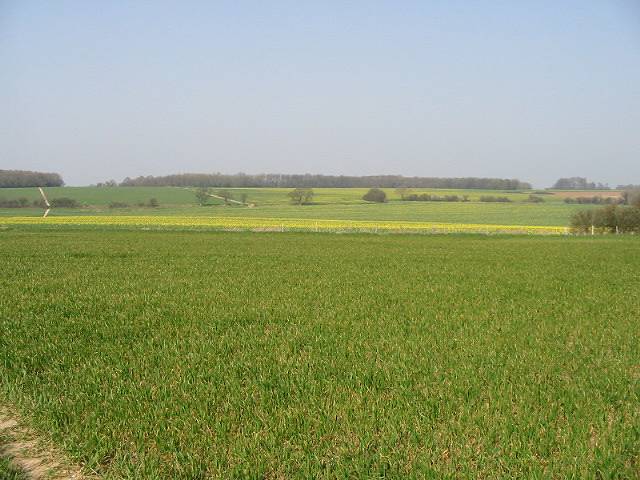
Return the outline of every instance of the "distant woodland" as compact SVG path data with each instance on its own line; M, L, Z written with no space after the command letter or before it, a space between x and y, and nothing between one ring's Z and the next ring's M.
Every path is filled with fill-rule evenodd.
M306 174L302 175L286 174L266 174L252 175L240 173L231 175L218 173L208 174L195 174L186 173L164 176L142 176L135 178L125 178L119 186L159 186L202 187L281 187L286 188L309 187L324 187L333 188L341 187L424 188L479 189L512 190L527 189L531 188L531 184L515 179L483 178L472 177L454 178L420 177L407 177L396 175L370 176L341 176Z
M60 175L56 173L51 173L17 170L0 170L0 188L36 187L54 187L64 185L64 181Z

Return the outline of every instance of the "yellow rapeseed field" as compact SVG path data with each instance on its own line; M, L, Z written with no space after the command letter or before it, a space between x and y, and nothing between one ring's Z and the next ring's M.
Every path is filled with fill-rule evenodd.
M165 216L54 216L49 218L29 217L0 217L0 225L82 225L160 228L166 227L203 228L226 230L277 231L303 231L336 232L346 231L361 232L447 233L480 233L549 234L569 234L569 228L560 226L535 226L420 222L381 221L322 220L287 218L260 218Z

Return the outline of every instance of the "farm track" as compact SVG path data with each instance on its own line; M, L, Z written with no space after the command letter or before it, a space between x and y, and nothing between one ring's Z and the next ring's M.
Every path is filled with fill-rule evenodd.
M54 447L49 444L26 426L22 420L9 408L0 406L0 457L6 458L28 478L35 480L83 480L97 477L84 475L80 467L73 464Z

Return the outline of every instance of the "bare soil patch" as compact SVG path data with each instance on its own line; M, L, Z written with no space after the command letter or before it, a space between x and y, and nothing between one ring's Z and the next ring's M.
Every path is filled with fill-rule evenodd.
M24 424L16 414L8 408L0 406L0 457L8 458L13 466L22 471L27 478L38 480L54 480L69 479L78 480L92 478L84 474L79 466L74 465L60 452L48 442L41 438Z

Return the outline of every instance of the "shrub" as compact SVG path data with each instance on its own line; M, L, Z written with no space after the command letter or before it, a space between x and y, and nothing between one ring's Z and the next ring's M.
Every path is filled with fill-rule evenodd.
M621 207L617 213L617 219L618 223L619 231L623 233L640 233L640 207L631 208L627 207Z
M371 202L383 203L387 201L386 197L386 193L382 190L378 188L371 188L362 198L363 200Z
M109 204L109 208L115 209L118 208L128 208L129 206L128 204L123 202L114 201Z
M544 198L541 197L536 195L529 195L527 202L534 203L541 203L545 201Z
M591 228L593 224L593 210L582 210L573 214L570 221L571 228L576 232L581 233L587 233Z
M76 208L80 206L78 202L74 199L66 197L58 197L60 198L55 198L50 201L51 207L62 208Z
M155 208L159 207L159 201L155 198L150 198L147 205L152 208Z

